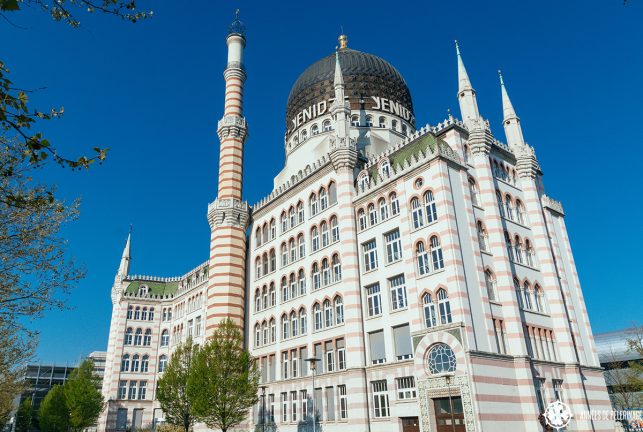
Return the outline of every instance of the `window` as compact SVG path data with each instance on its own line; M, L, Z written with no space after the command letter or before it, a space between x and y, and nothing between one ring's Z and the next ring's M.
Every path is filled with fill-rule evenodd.
M496 280L492 272L488 269L485 272L485 282L487 290L488 297L490 301L496 301Z
M296 391L292 391L290 392L291 396L291 421L296 423L297 419L297 411L298 413L297 404L297 393Z
M373 127L373 117L371 115L367 115L366 118L366 126L369 127Z
M360 175L358 179L358 184L359 186L362 190L368 187L369 183L369 177L367 173L364 173Z
M328 206L328 197L326 189L322 188L319 193L320 205L320 210L325 210Z
M424 225L423 209L418 198L413 198L411 201L412 216L412 220L414 229L418 229Z
M288 285L286 277L283 277L281 282L281 286L282 302L286 302L288 299Z
M396 378L396 384L397 390L398 400L415 399L417 396L417 394L414 377L412 376L405 377Z
M271 249L270 252L270 271L273 272L276 270L276 254L274 249Z
M268 298L267 287L264 285L262 288L260 300L260 307L261 305L263 309L265 309L269 307Z
M269 321L270 329L270 340L272 343L276 342L276 322L274 318L271 318L270 323Z
M522 242L519 236L515 236L514 241L514 252L516 260L519 263L523 263L523 259Z
M527 309L532 309L531 290L531 288L528 282L524 282L523 287L524 308Z
M522 298L520 283L515 277L513 281L514 282L514 286L516 297L518 304L519 307L522 308L524 307L523 303Z
M374 205L373 204L369 204L368 206L369 222L371 226L377 224L378 220L377 216L377 212Z
M335 242L339 241L339 230L338 221L336 216L332 216L330 220L331 230L331 242Z
M345 343L343 337L342 339L338 339L337 338L336 343L338 362L338 369L343 371L346 367L346 362Z
M496 190L496 194L497 202L499 208L500 216L503 217L505 216L504 211L504 205L502 196L500 192Z
M276 289L273 281L270 284L269 294L270 298L270 306L275 306L276 304Z
M261 324L262 342L261 340L262 345L266 345L270 343L269 334L269 330L266 321L265 321Z
M291 323L290 324L292 338L298 335L299 325L298 318L297 314L293 311L290 315L290 319Z
M390 162L387 160L385 160L381 163L380 168L380 175L384 178L388 178L390 175L390 170L391 172L390 166Z
M141 320L147 320L147 307L143 307L142 310L141 316Z
M308 133L306 129L302 130L301 135L301 142L305 141L308 137Z
M132 400L136 399L137 383L136 381L130 381L129 385L129 390L128 399Z
M318 250L320 246L319 245L319 232L317 227L313 227L311 231L312 252L314 252Z
M317 263L313 263L311 275L312 275L312 280L313 290L319 289L321 286L321 277L318 264Z
M285 211L283 212L282 213L280 219L281 227L281 231L282 233L286 232L288 228L287 223L287 219Z
M391 207L391 212L392 216L394 216L398 214L400 210L399 207L399 202L397 198L397 196L395 192L394 192L390 194L389 199Z
M538 312L545 312L544 304L543 299L543 291L541 287L537 285L536 284L534 291L535 300L536 308Z
M288 420L288 393L284 392L281 393L282 414L282 422L287 422Z
M282 340L288 339L289 337L289 321L287 316L283 315L281 319L282 327Z
M335 316L337 325L342 324L344 321L344 314L343 301L341 297L337 295L334 299Z
M257 323L255 326L255 340L254 344L256 348L257 347L261 346L261 332L260 325Z
M480 205L480 200L478 188L473 178L469 178L469 186L471 195L472 203L477 206Z
M298 279L299 295L303 295L306 293L306 289L305 276L304 271L300 269L298 273Z
M545 411L545 406L544 399L545 401L544 390L544 382L545 380L541 378L534 378L534 384L537 401L539 408L539 412L542 412L541 413Z
M412 358L412 349L410 332L410 328L408 324L396 327L393 327L393 332L395 348L395 353L397 360L403 360Z
M378 120L379 127L381 128L385 128L386 126L386 118L382 116L380 116Z
M504 327L503 320L493 319L495 338L498 352L502 354L507 354L506 348L506 344Z
M290 294L289 292L290 298L294 298L297 297L297 284L296 280L295 275L296 274L292 273L290 275Z
M424 275L429 273L429 261L428 256L426 252L425 247L423 242L418 242L416 249L416 255L418 270L419 275Z
M325 355L325 363L326 367L325 371L328 372L332 372L335 370L334 357L334 352L333 345L331 341L327 341L324 345Z
M134 344L135 346L139 346L142 345L142 328L141 330L140 328L136 330L134 337Z
M323 131L326 132L331 131L332 129L331 123L330 120L325 120L322 125Z
M261 278L262 274L261 272L262 270L261 261L260 257L257 257L256 260L256 273L255 278L257 279Z
M447 293L447 292L442 288L437 291L438 305L440 316L441 323L443 324L452 323L452 318L450 304Z
M304 335L305 334L307 333L307 319L306 310L302 308L299 311L299 322L300 334Z
M274 219L271 219L270 224L270 236L271 240L275 238L276 236L276 223Z
M135 309L134 315L134 319L137 320L141 319L140 318L140 307L137 306Z
M148 372L149 366L149 357L148 355L144 355L142 358L141 363L141 372Z
M441 269L444 267L443 256L441 247L439 239L437 236L432 236L430 239L431 249L431 253L433 272Z
M554 379L553 381L552 379L552 383L554 394L554 398L558 401L563 401L563 382L562 380Z
M344 420L348 418L348 405L347 396L346 385L337 385L338 390L339 402L339 419Z
M354 115L352 116L351 117L351 126L358 127L359 127L360 123L359 121L359 117L358 115Z
M385 240L387 255L387 263L391 263L400 260L402 257L402 249L399 230L395 230L385 234Z
M380 217L380 218L383 221L389 218L388 206L385 199L381 198L378 202Z
M311 128L311 136L314 136L318 134L319 132L319 128L317 124L313 124Z
M126 333L125 331L124 345L132 345L132 335L133 331L132 328L127 328Z
M428 355L428 367L431 374L440 374L454 372L456 369L456 358L452 349L447 345L443 343L438 343L431 348Z
M524 224L526 220L525 209L523 203L519 200L517 198L516 202L516 206L515 206L517 218L517 222L521 224Z
M341 265L339 258L340 257L336 254L332 256L333 274L334 282L342 281L341 280L342 278Z
M515 219L514 218L513 213L513 205L511 196L507 195L505 197L505 213L507 218L511 220Z
M398 128L398 124L397 120L392 120L391 123L391 128L396 131L397 131Z
M317 196L313 193L311 195L309 200L310 204L310 212L311 216L313 216L317 214L319 210Z
M481 251L488 251L488 235L486 230L482 222L478 220L477 225L477 232L479 243L479 244Z
M437 220L437 213L435 200L432 191L427 191L424 195L424 202L426 213L427 223L431 223Z
M376 245L376 241L374 239L362 245L365 271L370 271L376 269L378 266Z
M149 321L153 321L154 319L154 308L150 308L148 318Z
M372 385L373 399L374 417L376 418L389 417L389 399L387 389L387 383L385 379L380 381L374 381L370 384Z
M367 220L365 212L362 208L358 212L358 221L359 229L361 230L365 230L367 227Z
M121 372L128 372L129 370L130 358L129 354L124 354L121 360Z
M532 245L529 239L525 240L525 248L526 262L528 266L534 267L535 265L535 253Z
M424 321L426 328L430 328L436 325L436 318L435 305L433 301L432 297L429 293L425 293L423 297L423 309Z
M324 317L325 327L330 327L334 324L333 317L333 309L330 300L329 301L328 299L324 301Z
M321 241L322 247L325 247L329 245L329 235L328 224L324 221L323 221L320 226L321 234Z
M371 364L378 364L385 363L386 359L384 337L382 329L378 331L372 332L369 333L369 342L371 358Z
M325 286L330 284L331 280L331 273L329 264L328 259L324 258L322 261L322 277L323 285Z
M151 344L151 329L146 329L145 334L143 340L143 345L146 346L150 346Z
M407 307L407 296L406 292L404 275L401 274L389 279L388 280L391 297L391 301L392 309L395 310L402 309Z
M125 399L127 395L127 381L119 381L118 390L118 399Z
M337 203L337 188L335 182L331 181L328 187L330 205L333 205Z
M162 331L161 336L161 346L164 347L169 345L169 333L167 329L166 329Z
M366 287L367 296L368 312L369 317L380 315L382 311L381 305L381 301L380 286L378 282L374 284Z
M289 257L290 255L290 262L295 262L297 258L297 250L295 246L295 239L291 238L288 243Z
M316 331L322 329L322 312L319 303L315 303L313 306L314 322L314 327Z

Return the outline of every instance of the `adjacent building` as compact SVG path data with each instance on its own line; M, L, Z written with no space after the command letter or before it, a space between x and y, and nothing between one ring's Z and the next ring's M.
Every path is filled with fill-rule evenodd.
M574 413L611 407L589 322L560 203L546 194L535 148L527 144L504 83L500 77L506 144L494 137L477 104L477 96L456 43L458 99L462 120L450 116L436 125L420 125L410 90L400 72L384 59L349 47L346 35L340 36L337 50L306 68L292 87L286 110L284 146L285 163L267 196L251 206L242 199L243 154L247 136L243 107L245 29L237 17L229 28L224 114L218 125L220 148L218 197L207 208L211 232L210 259L175 279L129 274L131 240L129 236L112 289L113 308L103 391L109 402L99 428L112 431L141 428L164 419L154 392L174 346L190 336L199 343L227 316L245 328L247 345L259 362L264 395L245 426L273 422L281 432L298 431L314 417L324 431L460 431L543 431L539 418L548 403L561 399ZM577 414L566 431L612 431L611 421L586 420Z

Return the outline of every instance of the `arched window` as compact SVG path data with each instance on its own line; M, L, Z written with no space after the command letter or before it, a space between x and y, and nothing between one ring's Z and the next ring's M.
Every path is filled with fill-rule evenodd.
M399 207L399 202L397 198L397 196L395 192L394 192L389 195L389 199L391 208L391 215L394 216L398 214L400 210Z
M389 218L388 206L385 199L384 198L380 198L378 202L380 217L380 218L383 221Z
M482 222L481 221L477 221L477 231L480 248L483 251L488 251L488 235L486 230Z
M135 346L139 346L142 345L142 328L141 330L140 328L136 330L134 337L134 344Z
M262 270L261 261L260 257L257 257L256 260L255 265L256 263L256 279L258 279L262 277L261 270Z
M266 321L264 320L261 325L262 340L262 344L266 346L269 342L270 344L269 335L269 331L268 326Z
M413 198L411 201L412 216L412 220L414 229L418 229L424 225L423 209L418 198Z
M289 248L290 262L295 262L297 258L297 251L294 238L291 238L289 241Z
M264 275L268 274L269 270L269 265L268 254L264 252L262 256L262 260L263 266L262 275Z
M366 126L369 127L373 127L373 117L371 115L367 115L366 118Z
M530 241L531 240L526 239L525 242L525 247L526 261L529 266L534 267L535 265L535 253L532 245Z
M132 372L138 372L139 369L140 357L138 354L134 354L132 358L131 369Z
M275 306L276 304L276 289L273 281L272 283L271 281L269 291L270 302L270 306Z
M268 227L266 223L264 222L262 230L262 243L265 243L269 241L269 236Z
M452 323L452 318L450 304L447 293L444 289L440 288L436 293L438 300L438 308L440 315L440 320L442 324Z
M513 204L512 199L510 195L506 195L505 197L505 201L506 217L511 220L515 219L514 218L513 213Z
M151 329L146 329L143 340L143 345L146 346L151 346L151 333L152 335Z
M153 307L149 309L148 319L149 321L153 321L154 319L154 309Z
M442 250L441 247L440 242L437 236L433 236L430 238L432 265L434 271L440 270L444 267Z
M525 214L525 209L523 203L519 200L517 198L516 202L516 206L517 222L523 224L525 224L526 219Z
M270 328L270 339L272 343L276 342L276 320L273 318L271 318L269 322Z
M307 333L307 319L306 310L302 307L299 311L299 328L300 334L304 335L305 334Z
M130 358L129 354L124 354L121 360L121 372L129 372Z
M436 320L435 305L431 296L428 292L423 297L423 311L425 327L430 328L436 325Z
M141 320L147 320L147 307L143 307L142 309L141 316Z
M471 193L472 201L473 205L478 205L480 204L479 195L479 191L476 183L474 179L470 177L468 181L469 181L470 193Z
M352 115L351 118L351 126L357 127L360 125L359 120L359 116L357 115Z
M169 345L169 333L167 329L164 329L161 334L161 346L165 347Z
M289 209L288 214L289 223L291 228L295 226L297 222L296 217L295 211L294 207L291 206Z
M543 302L544 294L542 289L539 285L535 285L534 293L535 297L536 308L538 312L545 312L544 301Z
M295 312L291 312L290 316L291 324L290 322L291 333L292 337L296 337L299 333L299 327L298 318Z
M465 145L464 146L464 150L463 154L464 158L464 161L467 165L471 160L472 159L471 152L469 146Z
M335 183L336 182L330 182L329 186L328 186L330 205L334 205L337 201L337 187Z
M341 297L337 295L334 299L335 314L336 324L338 325L343 323L344 321L344 314L343 301Z
M276 237L276 221L273 219L271 219L270 224L270 238L273 239Z
M336 216L332 216L330 220L331 230L331 240L333 243L339 241L339 231L338 220Z
M288 228L287 223L287 218L285 210L281 215L280 217L281 231L282 233L286 232Z
M133 315L133 306L129 305L127 311L127 319L132 319Z
M160 373L164 372L167 367L167 363L168 363L166 355L162 355L159 357L159 361L158 372Z
M330 268L329 264L328 259L324 258L322 261L322 273L323 285L325 286L330 284L331 282L331 277Z
M282 279L281 284L281 288L282 302L286 302L288 299L288 285L286 277L284 276Z
M301 135L301 142L305 141L305 139L306 141L308 137L308 133L306 129L302 130Z
M440 374L453 373L456 369L457 362L453 350L447 345L443 343L438 343L431 348L428 354L428 367L431 374L435 375Z
M261 310L261 301L260 290L257 288L255 291L255 312L257 312Z
M523 245L521 240L519 236L516 235L514 239L514 249L516 260L519 263L523 263Z
M323 125L322 123L322 128L324 132L327 132L332 130L332 126L330 120L324 120Z
M496 281L495 277L492 272L488 269L485 272L485 282L487 290L488 297L490 301L496 301Z
M531 294L531 288L528 282L524 282L523 287L524 307L526 309L532 309L533 307L532 299Z
M358 219L359 229L364 231L367 227L367 220L366 215L364 209L359 209L358 212Z
M320 209L321 211L325 210L328 206L328 196L326 190L322 188L319 193Z
M322 247L325 247L329 245L329 235L328 224L324 221L323 221L320 226L321 234L321 241Z
M342 278L341 263L337 254L332 255L333 274L334 282L342 281L341 280Z
M313 306L314 323L314 327L316 331L322 329L322 314L321 309L319 303L315 303Z
M388 161L388 159L382 162L380 166L380 175L385 179L389 177L391 172L389 159Z
M141 372L148 372L149 366L149 357L148 355L144 355L141 360Z
M431 223L437 220L437 214L435 200L432 191L427 191L424 195L424 203L426 211L427 223Z
M298 275L298 277L299 295L304 295L306 292L306 283L304 271L300 268Z
M274 249L271 249L270 252L270 271L272 272L276 271L276 254Z
M312 228L311 232L311 236L312 252L314 252L318 250L320 246L319 245L319 232L317 227L316 226Z
M407 135L407 125L403 123L402 122L402 127L401 125L402 130L402 134Z
M369 204L368 207L369 221L371 226L375 225L378 221L377 214L374 204Z
M378 120L379 127L381 128L385 128L386 126L386 118L384 116L380 116Z
M318 134L319 132L319 128L317 124L313 124L311 127L311 136L314 136Z
M326 299L324 302L324 323L325 327L331 327L333 324L333 309L330 300Z
M524 307L523 299L519 280L515 277L513 280L516 297L519 307L522 308Z
M396 131L398 130L398 124L397 120L392 120L391 123L391 128Z
M364 189L368 187L369 181L369 177L367 173L364 173L360 175L358 179L358 184L361 189Z
M255 347L257 347L261 346L261 331L259 323L258 322L255 326Z
M293 138L292 142L293 146L295 146L299 144L299 136L297 135L296 134Z
M311 275L312 275L312 280L313 290L319 289L321 286L321 276L319 271L319 267L317 263L313 263Z
M291 273L290 276L290 298L294 298L297 297L297 285L296 278L294 273Z
M298 223L303 223L304 221L304 207L303 202L300 201L297 205L297 215Z
M298 237L297 241L298 245L298 254L300 259L304 257L305 255L305 239L303 234L300 234Z
M496 190L496 194L497 202L499 208L500 216L503 217L505 216L504 209L504 205L502 196L500 192Z
M514 259L513 249L510 236L508 232L504 231L505 242L508 256L511 261L515 260Z
M288 255L286 243L282 243L281 248L280 246L281 258L281 266L284 267L288 264Z
M140 318L140 307L137 306L135 309L134 316L134 320L139 320Z
M284 314L281 319L282 327L282 340L288 339L290 334L290 328L289 321L288 317Z

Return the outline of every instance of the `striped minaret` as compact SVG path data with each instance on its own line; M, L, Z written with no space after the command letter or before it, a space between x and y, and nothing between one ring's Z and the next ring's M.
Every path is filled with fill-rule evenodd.
M243 85L246 77L243 60L243 51L245 47L245 29L239 18L237 9L235 19L230 26L227 37L228 60L224 75L226 85L224 115L218 123L217 131L220 141L220 152L218 186L218 197L209 205L208 218L211 229L210 258L206 332L208 337L224 318L230 318L243 328L244 318L245 267L246 253L246 230L249 218L249 207L242 199L243 148L247 133L246 121L243 116Z

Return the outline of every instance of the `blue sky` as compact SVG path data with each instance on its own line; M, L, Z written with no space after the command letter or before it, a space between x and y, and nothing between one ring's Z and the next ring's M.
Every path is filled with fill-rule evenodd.
M129 225L133 224L133 273L165 276L180 275L207 259L209 235L205 209L216 193L218 139L215 124L222 114L224 85L222 75L226 59L225 33L237 6L247 27L245 115L250 127L245 163L245 197L251 204L271 192L272 179L282 166L285 105L292 84L305 67L334 50L341 25L349 36L349 46L387 58L403 75L411 89L418 124L434 124L445 118L448 108L458 116L456 62L453 40L458 38L483 116L490 119L495 136L504 141L497 69L501 68L528 142L535 147L543 171L547 193L564 204L571 241L594 331L609 331L641 322L640 246L643 241L641 180L637 170L643 161L643 85L641 2L616 0L598 1L487 2L469 1L366 2L318 3L313 6L301 1L174 1L138 2L154 10L154 18L134 25L103 15L79 14L83 26L75 30L51 21L43 12L29 9L9 17L26 31L0 23L1 58L11 70L14 82L22 88L47 88L32 95L32 107L65 106L65 117L42 128L60 149L71 155L86 153L93 146L110 147L108 161L84 173L47 169L42 180L58 184L60 197L82 197L81 218L64 229L71 255L87 269L87 276L66 300L72 311L52 312L32 325L42 332L37 355L42 361L75 362L82 354L106 348L111 309L110 291Z

